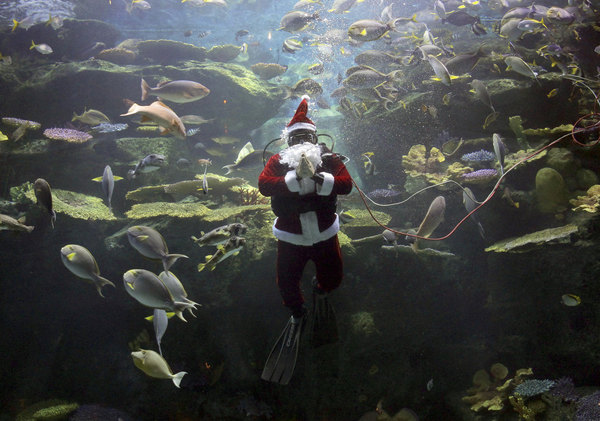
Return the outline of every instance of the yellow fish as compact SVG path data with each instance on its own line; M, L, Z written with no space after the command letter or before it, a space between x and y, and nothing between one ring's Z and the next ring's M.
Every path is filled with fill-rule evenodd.
M561 296L561 301L564 305L569 306L577 306L582 303L581 302L581 298L579 296L572 294L565 294Z
M547 94L547 98L551 98L557 95L558 91L558 90L559 89L555 88L553 89Z

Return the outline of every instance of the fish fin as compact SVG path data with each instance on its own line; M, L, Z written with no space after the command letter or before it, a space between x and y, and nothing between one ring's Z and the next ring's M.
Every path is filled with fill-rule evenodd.
M117 176L113 176L114 181L124 180L123 179L123 177Z
M141 90L142 92L141 97L141 101L145 101L146 100L148 96L148 92L150 88L146 81L142 78L141 81Z
M181 380L185 374L187 374L188 373L181 371L183 372L180 372L176 373L172 379L172 380L176 387L180 388L180 384ZM185 1L187 0L182 0Z
M180 258L188 258L188 256L181 254L167 254L163 259L163 266L165 267L165 271L168 272L169 268Z
M110 285L115 288L115 284L108 280L108 279L104 278L99 275L94 275L94 283L100 296L104 299L104 295L102 293L102 287L106 285Z
M15 19L13 19L13 26L11 32L14 32L19 25L19 22Z
M36 46L36 45L32 39L31 44L31 45L29 49L31 50L35 48Z
M66 256L66 258L70 261L72 261L76 255L76 253L74 252L71 253Z
M166 81L162 81L157 84L157 87L161 87L165 85L171 81L168 80L164 80Z
M147 235L141 235L137 237L137 239L143 242L144 241L148 240L149 236Z
M233 172L233 168L235 167L235 164L230 164L222 167L222 168L227 170L226 174L224 175L228 175Z
M146 320L150 322L152 322L154 318L154 315L150 315L150 316L145 317L145 321Z
M212 255L206 255L205 257L206 261L208 261L214 256Z
M200 272L205 268L206 264L205 263L201 263L199 264L198 265L198 271Z

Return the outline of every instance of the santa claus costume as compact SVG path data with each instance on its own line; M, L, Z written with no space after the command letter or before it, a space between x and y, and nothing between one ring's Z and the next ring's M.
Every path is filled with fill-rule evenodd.
M309 133L314 141L295 144L271 157L260 175L258 184L261 193L266 196L270 196L273 211L277 217L273 226L274 236L278 239L277 260L277 283L285 305L290 308L294 317L300 317L305 313L304 300L300 287L300 282L305 265L311 259L316 265L316 287L319 292L329 293L340 285L343 275L343 263L337 235L339 228L339 219L336 213L337 194L349 194L352 188L352 180L343 162L336 154L330 153L324 145L316 142L316 126L307 116L308 107L307 96L303 98L294 116L282 133L282 138L287 141L294 138L295 133ZM306 156L316 170L313 177L298 178L296 170L301 160L302 155Z

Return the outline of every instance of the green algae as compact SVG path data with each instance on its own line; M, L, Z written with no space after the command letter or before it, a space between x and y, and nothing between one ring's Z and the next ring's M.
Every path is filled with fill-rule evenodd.
M166 216L183 219L188 218L205 218L212 210L202 204L196 203L181 203L159 202L154 202L150 203L134 204L131 209L124 214L130 219L145 219Z
M57 399L50 399L33 404L24 410L15 417L16 421L35 421L37 420L52 421L66 420L68 415L80 406L76 403L69 403L65 401Z
M545 246L549 244L571 243L571 235L578 232L578 226L571 224L563 226L554 228L550 228L527 234L523 236L515 238L511 238L500 241L486 248L485 251L490 252L526 252L539 246Z

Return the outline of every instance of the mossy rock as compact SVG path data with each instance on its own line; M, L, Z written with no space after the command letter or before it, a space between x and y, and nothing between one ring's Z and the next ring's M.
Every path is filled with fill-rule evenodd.
M340 230L348 236L352 238L359 238L374 234L379 233L383 230L373 219L366 209L350 209L346 211L355 217L346 223L341 224ZM386 213L379 211L372 211L373 215L381 224L386 225L390 222L391 216Z
M174 218L184 219L187 218L204 218L213 211L204 205L197 203L180 203L158 202L151 203L135 204L126 214L127 218L132 219L146 219L167 216Z
M116 140L116 144L118 149L125 152L130 156L135 157L134 159L139 159L150 154L159 154L164 155L167 159L174 154L178 152L182 146L182 141L173 137L124 137ZM143 127L152 127L150 126L140 126Z
M96 197L87 195L80 193L57 189L52 189L53 204L53 208L57 214L63 214L75 219L112 221L117 219L110 210L104 203L103 199ZM32 183L27 183L29 188L25 193L25 197L32 203L37 202Z
M229 62L235 59L239 55L242 47L230 44L214 46L208 51L206 55L208 59L218 62Z
M140 58L144 58L159 63L171 63L184 60L190 60L203 61L206 57L206 49L203 47L198 47L191 44L170 40L161 39L159 40L151 40L141 41L137 46Z
M516 238L510 238L496 243L491 246L486 248L485 251L500 252L514 252L512 253L526 252L536 248L550 244L560 244L571 243L571 235L578 232L578 226L571 224L564 226L542 230Z
M74 411L80 406L76 403L70 403L66 401L56 399L52 399L39 402L27 408L16 416L16 421L31 421L38 420L51 421L66 420L68 415Z
M524 129L523 133L528 136L533 136L544 137L569 133L573 130L573 124L564 124L559 126L551 128L547 127L543 128L529 129Z
M231 219L245 219L250 214L272 214L271 207L269 204L255 204L257 205L239 206L231 206L215 209L211 213L206 215L203 219L208 222L224 222Z
M132 191L128 191L125 196L126 200L140 203L163 202L170 200L171 196L166 193L164 189L166 185L158 185L156 186L144 186Z

